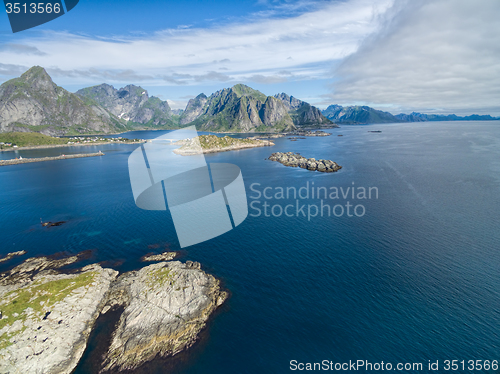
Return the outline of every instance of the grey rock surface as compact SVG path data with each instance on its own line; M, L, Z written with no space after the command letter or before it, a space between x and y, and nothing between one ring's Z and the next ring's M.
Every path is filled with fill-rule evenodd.
M57 269L82 259L83 254L60 259L53 259L45 257L31 258L7 272L0 274L0 373L44 374L71 373L76 367L86 348L89 336L99 315L117 306L124 307L103 364L102 370L119 370L136 368L157 356L173 355L192 345L212 312L228 297L220 288L219 281L203 271L198 262L159 262L119 276L117 271L104 268L96 264L86 266L71 273L65 273ZM150 260L165 259L172 257L172 252L166 252Z
M206 321L215 308L224 302L226 294L220 291L219 281L201 270L199 263L174 261L153 264L134 272L130 272L120 276L112 288L109 305L125 305L125 309L113 334L112 341L104 361L104 370L117 369L133 369L158 356L174 355L193 344L199 332L205 325Z
M0 262L4 262L7 261L16 256L21 256L27 253L23 250L20 251L12 252L7 254L5 257L1 258L0 257Z
M185 124L192 122L203 114L204 107L208 99L205 94L201 93L195 98L189 100L187 105L185 109L181 114L180 123Z
M168 261L172 260L176 257L177 253L175 252L162 252L164 253L153 255L155 254L150 255L146 255L141 258L141 261L145 262L164 261Z
M156 97L149 97L148 92L140 86L128 85L117 90L113 86L106 84L99 85L82 89L75 93L79 96L93 100L119 118L123 120L145 125L164 127L167 126L173 126L172 112L168 102L163 101Z
M312 126L322 126L331 125L331 121L323 115L321 111L317 108L313 106L308 103L298 99L285 93L281 93L273 96L283 102L287 108L291 116L294 123L297 127Z
M77 274L60 274L51 270L42 270L31 277L15 276L17 270L13 269L8 277L4 277L0 286L0 308L2 315L0 322L0 373L41 373L52 374L71 373L78 363L86 347L88 337L104 303L111 283L119 272L109 269L104 269L97 265L89 265ZM47 266L43 258L36 261L31 261L18 269L23 275Z

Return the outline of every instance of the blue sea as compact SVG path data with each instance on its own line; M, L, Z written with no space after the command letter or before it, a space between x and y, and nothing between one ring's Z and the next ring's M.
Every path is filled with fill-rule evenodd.
M189 351L170 361L159 360L143 370L154 373L289 373L293 361L297 363L366 361L376 363L423 363L423 372L446 372L444 360L500 360L500 121L478 122L469 121L348 126L329 130L333 136L301 139L274 138L275 146L205 155L208 163L230 162L241 167L249 203L253 204L245 221L230 232L206 242L181 250L169 211L143 211L134 204L126 161L136 145L116 144L0 153L0 159L104 151L105 156L0 167L0 255L26 249L26 257L93 250L89 262L99 262L124 272L144 265L138 259L148 252L180 251L180 261L199 261L205 270L219 278L232 295L208 323L199 340ZM322 173L287 167L267 159L272 152L298 152L307 158L331 159L343 167L338 173ZM328 191L349 191L346 197L319 199L311 191L323 186ZM279 189L309 189L309 197L279 199ZM337 206L335 214L312 215L321 204L343 205L344 215ZM128 132L123 137L153 139L165 131ZM93 341L76 373L85 373L92 356ZM43 228L39 221L68 221L60 227ZM274 210L266 216L255 209L266 203ZM372 198L358 198L358 191L371 188ZM1 265L0 271L23 260L17 258ZM349 216L344 206L363 206ZM439 365L439 371L428 370L429 360ZM289 204L295 204L286 215L278 212ZM304 206L305 216L294 207ZM499 372L485 369L470 372Z

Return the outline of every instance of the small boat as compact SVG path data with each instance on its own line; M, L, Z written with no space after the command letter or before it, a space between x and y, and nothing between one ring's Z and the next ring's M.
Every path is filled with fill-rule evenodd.
M44 227L49 227L60 226L65 223L67 222L65 221L51 222L52 221L43 222L41 218L40 217L41 225Z

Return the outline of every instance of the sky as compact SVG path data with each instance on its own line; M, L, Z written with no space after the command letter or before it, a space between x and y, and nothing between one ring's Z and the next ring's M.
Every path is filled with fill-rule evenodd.
M500 0L338 0L304 0L174 1L166 0L134 1L80 0L79 4L67 14L43 25L13 34L5 12L0 12L0 82L16 77L33 65L43 66L57 84L73 92L81 88L104 83L120 88L128 84L140 85L153 95L169 101L171 108L183 109L189 99L202 92L208 95L241 82L270 95L284 92L322 108L332 104L351 105L367 105L396 114L403 112L480 114L500 116Z

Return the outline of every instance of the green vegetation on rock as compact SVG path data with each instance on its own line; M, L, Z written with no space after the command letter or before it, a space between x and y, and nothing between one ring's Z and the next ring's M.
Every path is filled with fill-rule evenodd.
M268 141L255 139L245 139L233 138L229 136L219 137L215 135L201 135L191 139L182 140L175 143L177 145L181 145L181 147L174 150L174 153L182 155L190 155L202 153L210 153L234 150L257 147L274 145L274 143Z
M0 142L7 143L11 143L16 145L20 147L29 146L52 145L66 144L69 140L65 139L53 137L39 133L35 132L12 132L10 133L0 133Z
M149 287L163 287L168 283L172 287L175 283L175 279L176 273L171 270L167 267L156 269L149 274L149 278L147 282Z
M256 142L254 140L233 138L229 136L219 137L215 135L202 135L198 137L202 149L210 149L216 147L222 148L235 145L248 144L252 144Z
M29 308L42 319L42 311L49 311L52 306L69 295L75 290L88 285L94 281L96 272L85 272L74 277L45 282L37 281L30 285L13 291L8 292L2 296L0 303L0 310L2 314L0 321L0 330L7 325L11 325L18 320L25 321L27 309ZM10 345L9 340L14 334L4 334L0 336L0 349ZM22 330L15 332L19 334Z

